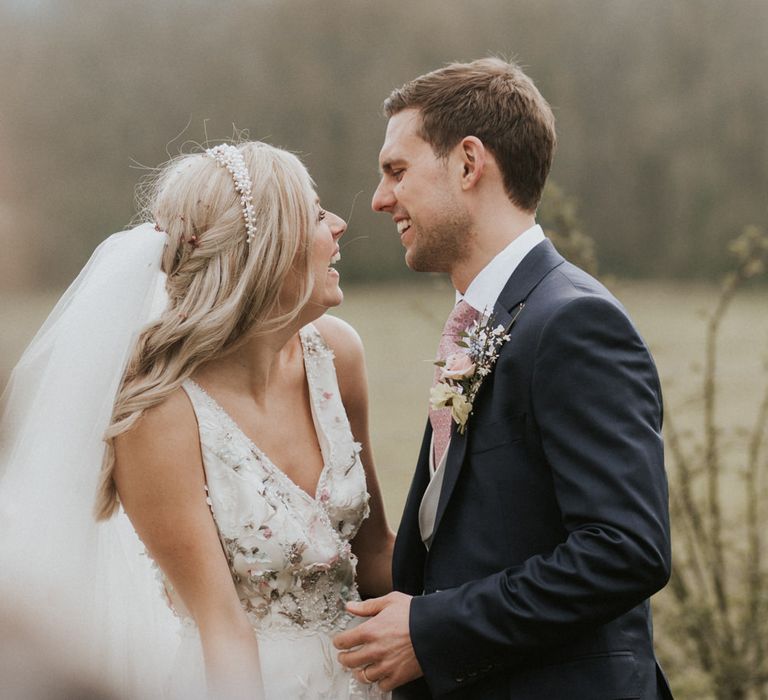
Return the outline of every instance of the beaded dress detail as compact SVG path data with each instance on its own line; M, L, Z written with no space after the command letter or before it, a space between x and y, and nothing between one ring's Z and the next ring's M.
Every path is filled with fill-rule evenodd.
M262 674L267 698L347 700L389 698L374 685L361 685L338 663L331 639L335 634L357 623L345 610L345 602L359 599L355 581L356 558L349 545L369 511L364 470L359 458L360 444L354 441L339 393L332 352L314 326L308 324L300 333L312 414L324 464L314 497L298 486L255 445L224 410L191 379L183 383L197 417L210 506L238 595L258 639ZM168 582L164 582L174 608L182 618L187 614ZM186 624L196 637L192 621Z

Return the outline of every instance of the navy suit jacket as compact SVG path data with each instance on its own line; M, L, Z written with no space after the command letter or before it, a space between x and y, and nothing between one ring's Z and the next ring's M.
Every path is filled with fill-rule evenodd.
M495 321L507 325L516 317L493 371L483 382L464 434L452 433L431 548L427 552L419 534L418 509L427 483L431 426L427 428L396 542L393 567L395 589L412 595L409 632L425 677L397 690L396 699L459 698L530 700L588 700L672 698L654 655L649 597L667 583L671 565L668 499L661 434L662 402L658 376L651 355L620 303L597 281L562 258L548 240L535 247L511 275L494 308Z

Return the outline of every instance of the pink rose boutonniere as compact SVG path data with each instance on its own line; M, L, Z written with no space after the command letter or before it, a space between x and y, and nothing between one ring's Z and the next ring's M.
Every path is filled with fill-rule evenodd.
M492 315L484 322L476 321L460 334L456 344L463 349L433 363L440 368L440 381L431 389L430 404L433 409L450 408L452 418L457 425L460 433L464 432L473 408L474 401L483 381L491 372L498 358L501 347L510 337L504 326L495 324Z
M441 378L455 380L467 379L473 376L475 372L476 366L468 354L461 352L457 352L447 356L441 369Z

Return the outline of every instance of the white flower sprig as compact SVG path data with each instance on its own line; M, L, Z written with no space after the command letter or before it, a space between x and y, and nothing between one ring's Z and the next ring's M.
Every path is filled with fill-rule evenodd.
M206 150L206 154L214 158L218 165L226 168L232 177L236 191L240 196L241 207L247 234L246 239L247 243L251 243L256 234L255 216L252 201L252 182L244 158L238 149L233 144L220 144Z
M503 325L494 325L494 320L491 315L485 322L475 321L464 331L459 334L459 340L456 344L463 349L433 363L440 368L441 381L431 388L430 404L433 409L450 408L452 418L457 425L459 433L463 433L472 410L474 401L483 381L491 372L498 358L501 346L511 338Z

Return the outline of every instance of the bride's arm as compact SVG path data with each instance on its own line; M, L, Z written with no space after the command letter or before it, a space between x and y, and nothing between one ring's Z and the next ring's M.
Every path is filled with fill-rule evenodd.
M238 599L210 509L206 501L205 482L196 421L191 405L183 390L179 389L163 403L146 411L135 427L115 440L116 459L115 480L122 504L149 553L166 575L196 622L200 631L210 694L217 698L263 698L257 641Z
M370 515L363 523L352 543L353 550L358 559L358 586L363 597L377 597L392 591L391 565L394 536L387 523L381 492L374 465L368 421L368 388L363 346L359 336L353 328L343 321L326 315L314 322L328 344L333 349L340 392L354 438L363 445L360 455L366 474L367 489L370 495Z

